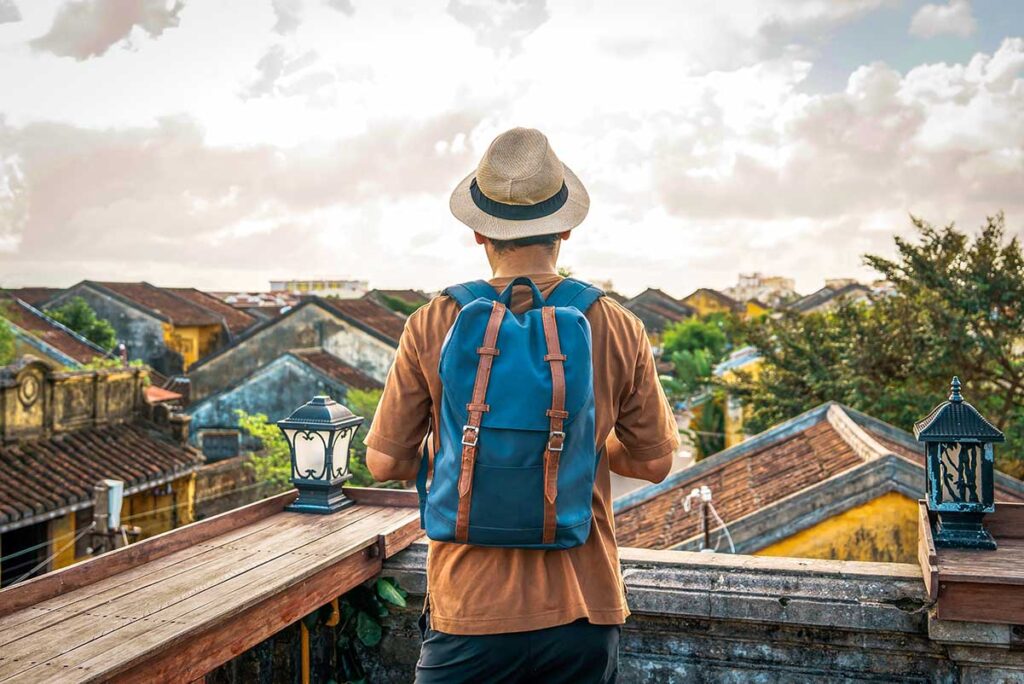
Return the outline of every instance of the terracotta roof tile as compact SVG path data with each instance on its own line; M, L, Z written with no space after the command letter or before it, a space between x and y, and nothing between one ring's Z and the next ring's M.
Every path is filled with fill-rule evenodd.
M222 322L220 317L209 310L175 294L172 291L154 286L148 283L96 282L86 281L105 289L147 311L151 312L177 326L197 326L218 325Z
M667 491L616 514L616 537L620 546L636 546L650 548L669 548L699 533L699 516L685 511L681 499L694 488L706 485L711 488L718 513L728 523L814 484L858 465L864 461L827 421L818 422L780 442L772 443L724 463L719 467L702 471L689 480L685 476Z
M11 295L26 302L36 308L40 308L47 302L58 294L64 290L58 288L40 287L25 287L8 290L6 291Z
M232 334L237 335L243 332L257 322L255 317L227 303L213 295L201 291L194 288L165 288L169 291L188 300L192 303L209 311L222 318Z
M396 346L405 326L405 317L373 301L362 299L352 299L318 298L320 302L340 315L367 328L390 341Z
M314 349L295 350L291 353L329 377L334 379L348 387L362 390L383 389L383 384L334 355L319 348Z
M123 480L127 489L170 476L191 472L204 461L199 451L178 444L155 429L142 423L94 427L37 440L0 445L0 462L4 475L0 480L0 524L13 522L91 499L93 486L101 479L110 478Z

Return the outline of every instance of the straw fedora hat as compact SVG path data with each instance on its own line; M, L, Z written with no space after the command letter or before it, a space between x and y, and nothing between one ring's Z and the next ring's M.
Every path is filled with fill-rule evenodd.
M487 149L477 168L456 187L450 199L450 207L454 216L478 233L491 239L508 240L562 232L573 229L583 221L589 211L589 195L577 176L558 159L545 136L536 129L514 128L498 136Z

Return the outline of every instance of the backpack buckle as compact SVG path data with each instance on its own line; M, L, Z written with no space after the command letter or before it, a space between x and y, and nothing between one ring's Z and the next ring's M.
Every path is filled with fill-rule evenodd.
M551 431L549 434L549 439L547 449L552 452L559 452L563 451L564 445L565 433L562 431ZM558 440L557 446L553 445L555 440Z
M477 426L469 425L464 425L463 428L462 445L471 447L475 447L477 445L479 434L479 429ZM472 434L472 441L468 441L467 433Z

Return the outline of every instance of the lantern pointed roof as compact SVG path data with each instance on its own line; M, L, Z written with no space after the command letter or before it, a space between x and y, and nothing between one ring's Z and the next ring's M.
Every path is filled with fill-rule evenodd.
M951 384L951 392L947 401L935 407L928 416L914 425L914 434L920 442L975 440L985 442L1001 442L1006 440L1004 434L988 421L969 403L964 401L961 391L961 383L958 377L953 377Z

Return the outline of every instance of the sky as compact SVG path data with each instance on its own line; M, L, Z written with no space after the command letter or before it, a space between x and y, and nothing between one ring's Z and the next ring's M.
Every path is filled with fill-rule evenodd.
M487 264L470 231L449 214L448 196L498 133L515 126L538 127L589 189L591 214L563 246L562 261L578 275L632 295L650 285L680 297L697 287L728 287L744 271L795 277L798 290L810 293L830 277L873 278L861 255L893 253L893 236L913 234L910 215L975 231L987 216L1003 210L1012 235L1024 228L1024 2L1017 0L732 0L723 3L698 0L416 0L0 0L0 286L66 286L83 279L130 280L217 290L264 290L272 278L365 278L373 287L434 289L487 275Z

